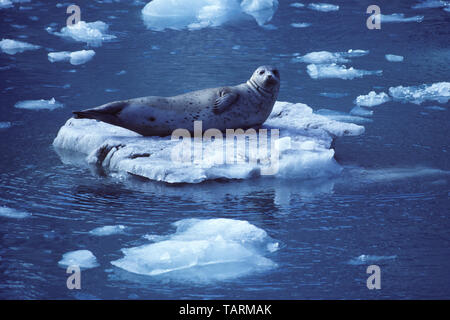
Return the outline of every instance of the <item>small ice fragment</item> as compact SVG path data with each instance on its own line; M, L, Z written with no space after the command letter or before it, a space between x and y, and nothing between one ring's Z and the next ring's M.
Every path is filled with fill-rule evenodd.
M386 60L390 61L391 62L402 62L404 59L404 57L399 55L387 54L385 56Z
M69 252L63 254L62 259L57 263L60 265L65 267L68 266L78 266L79 268L86 269L97 267L99 265L95 257L91 251L87 250L78 250Z
M325 12L338 11L340 6L331 4L326 3L310 3L308 6L309 9L322 12Z
M27 212L23 211L18 211L18 210L7 207L1 206L0 209L0 217L12 218L17 219L21 219L26 218L31 216L31 214Z
M355 103L360 106L371 107L382 104L386 102L390 101L390 98L386 93L382 92L378 94L374 91L370 91L367 95L361 95L356 98Z
M39 99L41 100L29 100L17 102L14 107L17 108L21 109L40 110L45 109L52 110L63 107L63 104L58 102L53 98L49 100Z
M90 231L89 233L96 236L105 236L123 233L125 228L125 226L121 225L111 225L109 226L105 226L96 228Z
M382 75L382 70L377 70L373 71L354 69L353 67L347 68L347 66L334 64L321 65L317 64L309 64L307 67L307 72L311 78L316 79L333 78L337 78L347 80L351 80L355 78L360 78L367 75Z

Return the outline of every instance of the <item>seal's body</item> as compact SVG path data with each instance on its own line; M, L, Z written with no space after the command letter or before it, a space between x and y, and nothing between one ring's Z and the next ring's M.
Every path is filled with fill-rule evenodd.
M226 129L248 128L261 125L269 116L277 97L280 84L279 71L269 66L263 66L258 68L247 82L236 86L223 87L200 90L172 97L162 97L152 96L112 102L96 108L74 112L76 118L85 118L94 119L129 129L145 136L165 136L169 135L178 128L183 128L193 132L193 121L202 121L202 129L216 128L222 131Z

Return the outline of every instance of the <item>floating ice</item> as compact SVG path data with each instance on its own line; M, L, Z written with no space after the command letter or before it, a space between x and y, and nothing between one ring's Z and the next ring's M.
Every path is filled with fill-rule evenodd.
M425 109L436 111L444 111L447 109L439 106L428 106L424 108L427 108Z
M450 82L440 82L429 85L430 84L424 84L419 86L415 86L405 87L401 86L393 87L389 88L389 93L393 98L394 100L403 102L404 103L410 102L416 104L420 104L425 101L436 101L440 103L447 103L450 98Z
M222 280L239 277L251 273L264 271L274 268L276 264L264 256L278 249L278 243L270 238L265 231L253 225L246 221L240 220L217 218L204 220L196 219L187 219L178 221L173 225L177 228L175 233L158 242L131 248L123 249L124 257L111 263L115 266L133 273L151 276L167 276L190 281L209 281Z
M402 62L404 59L404 57L402 56L390 54L386 54L385 56L386 60L390 61L391 62Z
M363 265L385 260L393 260L397 258L397 256L396 255L388 256L366 255L359 255L361 256L355 258L348 261L348 264L355 265Z
M0 42L0 49L5 53L10 55L14 55L14 54L23 52L27 50L35 50L41 48L40 46L31 44L25 42L9 39L2 39Z
M184 141L171 141L170 137L143 137L126 129L89 119L69 119L59 132L53 143L63 162L74 163L73 150L87 156L83 163L89 163L114 176L127 178L128 174L144 177L153 180L171 183L198 183L206 180L223 179L244 179L260 175L262 170L266 169L269 164L278 165L277 177L309 179L320 177L328 177L339 173L341 168L334 159L334 150L330 149L333 138L338 136L357 135L364 133L364 127L355 124L339 122L314 113L310 107L300 103L276 102L273 111L263 126L270 133L271 129L280 129L280 137L273 142L274 146L268 148L265 159L259 158L262 162L256 162L254 157L258 152L258 146L252 145L247 150L252 156L243 153L233 141L223 140L225 146L237 153L234 159L240 162L232 163L223 161L223 145L206 140L203 144L203 158L198 162L178 162L172 160L172 153ZM273 155L270 150L279 151L279 160L275 151ZM267 145L272 145L268 136ZM274 162L264 160L274 159Z
M0 217L12 218L19 219L30 217L31 215L30 213L23 211L18 211L18 210L2 206L0 206Z
M79 268L86 269L97 267L98 265L96 258L91 251L87 250L78 250L69 252L63 254L62 259L57 263L60 265L65 267L68 266L78 266Z
M319 93L320 96L324 96L325 97L337 99L340 98L347 96L348 96L348 93L338 93L322 92L324 93Z
M380 14L380 18L382 23L389 23L408 22L417 22L419 23L423 21L424 16L415 16L406 18L403 13L399 14L397 13L393 13L395 14L386 15Z
M385 93L381 91L378 95L375 91L371 91L366 95L361 95L356 98L355 103L360 106L371 107L382 104L386 102L390 101L390 97Z
M311 23L291 23L291 26L295 28L305 28L311 26Z
M73 65L78 65L83 64L89 61L94 57L95 53L95 51L91 50L80 50L82 51L69 52L65 51L61 52L54 52L48 53L48 58L50 62L67 61L71 61L69 62Z
M316 11L327 12L334 11L338 11L340 6L331 4L325 3L310 3L308 6L308 8Z
M94 46L101 46L103 41L111 40L117 38L113 35L106 34L109 25L101 21L97 21L88 23L84 21L79 21L78 23L71 26L67 26L62 28L60 32L56 32L50 27L46 28L48 32L55 35L66 38L70 38L76 41L80 42L84 42L89 45Z
M125 229L125 226L121 225L112 225L110 226L105 226L96 228L90 231L89 233L96 236L105 236L123 233Z
M316 113L327 117L327 118L342 122L361 124L369 122L373 121L372 120L365 118L358 116L360 115L347 114L347 113L334 110L325 109L321 109L316 112Z
M29 100L17 102L14 107L17 108L21 109L40 110L45 109L52 110L63 107L63 104L58 102L53 98L49 100L39 99L41 100Z
M448 8L450 7L450 3L449 1L437 0L425 0L412 6L413 9L419 9L438 8Z
M296 3L291 3L290 6L296 8L301 8L305 6L303 3L302 3L294 2Z
M368 54L370 52L367 50L356 50L350 49L346 52L327 52L329 51L310 52L303 56L297 56L292 59L292 62L300 62L314 64L322 64L341 63L345 63L350 61L348 58L358 57L363 56Z
M196 0L192 1L178 0L153 0L146 5L142 11L142 15L144 22L148 28L158 31L166 29L198 29L208 27L216 27L233 20L241 19L249 16L253 17L261 27L271 20L278 6L278 0L227 0L223 1L217 0Z
M11 0L0 0L0 9L10 8L13 7L13 2L12 4Z
M368 110L363 108L359 106L355 106L350 112L351 115L353 115L365 117L371 116L373 115L373 111L372 110Z
M347 80L351 80L355 78L360 78L366 75L382 75L382 70L371 71L354 69L353 67L348 68L345 66L334 63L325 65L317 64L309 64L307 67L307 72L311 78L315 79L332 78L337 78Z
M0 122L0 129L6 129L11 127L11 122Z

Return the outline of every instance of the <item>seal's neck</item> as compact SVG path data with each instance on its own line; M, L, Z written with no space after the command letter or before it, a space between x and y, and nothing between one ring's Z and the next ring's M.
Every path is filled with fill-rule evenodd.
M249 79L247 82L247 85L254 91L266 97L270 97L273 96L273 93L258 85L253 79Z

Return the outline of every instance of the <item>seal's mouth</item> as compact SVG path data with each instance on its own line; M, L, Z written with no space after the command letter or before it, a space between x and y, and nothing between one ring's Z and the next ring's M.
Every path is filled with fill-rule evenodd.
M278 85L278 80L271 76L269 76L265 78L264 83L264 87L271 88L273 88L277 83Z

